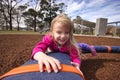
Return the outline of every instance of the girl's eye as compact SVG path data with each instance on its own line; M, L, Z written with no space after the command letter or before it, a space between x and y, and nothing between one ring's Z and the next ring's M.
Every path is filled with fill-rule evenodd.
M56 32L59 34L61 34L61 31Z
M66 32L66 34L69 34L69 32Z

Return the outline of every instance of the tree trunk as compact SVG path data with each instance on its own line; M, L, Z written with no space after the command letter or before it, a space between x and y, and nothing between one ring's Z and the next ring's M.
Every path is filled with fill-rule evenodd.
M34 18L35 27L34 25L34 32L38 31L36 29L36 15Z
M19 31L20 30L19 23L18 21L17 24L18 22L18 26L17 30Z
M11 31L12 29L12 15L10 13L10 18L9 25Z

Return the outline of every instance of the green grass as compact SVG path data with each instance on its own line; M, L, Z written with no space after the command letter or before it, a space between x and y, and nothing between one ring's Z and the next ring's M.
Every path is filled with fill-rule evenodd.
M39 32L29 31L14 31L16 30L10 31L1 31L0 29L0 34L41 34Z

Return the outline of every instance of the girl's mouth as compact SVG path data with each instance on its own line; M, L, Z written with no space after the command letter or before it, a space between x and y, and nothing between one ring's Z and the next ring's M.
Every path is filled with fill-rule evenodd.
M58 40L61 42L65 42L67 40Z

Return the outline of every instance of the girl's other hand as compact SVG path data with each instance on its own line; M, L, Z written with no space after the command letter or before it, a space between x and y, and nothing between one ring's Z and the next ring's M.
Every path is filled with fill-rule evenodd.
M74 66L80 71L80 64L73 62L70 63Z

